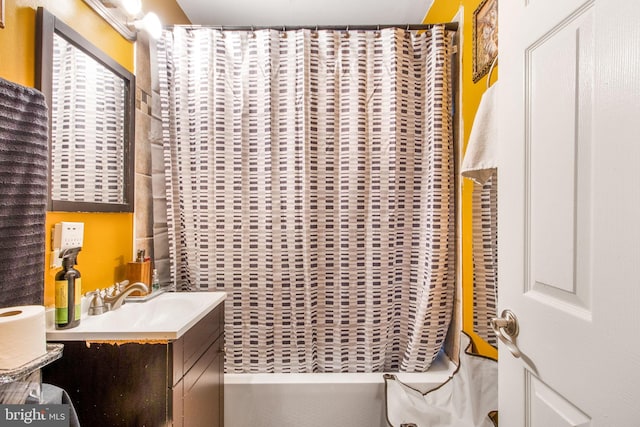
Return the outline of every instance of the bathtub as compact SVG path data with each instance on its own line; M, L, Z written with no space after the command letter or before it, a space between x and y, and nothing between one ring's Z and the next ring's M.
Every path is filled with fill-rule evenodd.
M321 373L317 374L224 374L224 410L225 426L230 427L387 427L385 412L385 391L383 373L344 374ZM446 381L455 370L455 366L445 357L439 357L427 373L397 373L398 379L424 392Z

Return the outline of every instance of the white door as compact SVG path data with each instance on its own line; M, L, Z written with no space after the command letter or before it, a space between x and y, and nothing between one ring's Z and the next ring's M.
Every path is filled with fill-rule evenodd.
M510 308L518 318L520 331L516 344L525 356L514 358L506 345L499 345L499 412L501 427L544 427L567 426L636 427L640 425L640 0L499 0L500 83L499 92L500 119L499 200L499 311Z

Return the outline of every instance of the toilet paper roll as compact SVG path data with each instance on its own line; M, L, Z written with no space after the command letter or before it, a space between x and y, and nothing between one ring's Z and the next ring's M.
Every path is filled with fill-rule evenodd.
M46 354L46 327L44 306L30 305L4 308L0 308L0 369L10 370L15 369Z

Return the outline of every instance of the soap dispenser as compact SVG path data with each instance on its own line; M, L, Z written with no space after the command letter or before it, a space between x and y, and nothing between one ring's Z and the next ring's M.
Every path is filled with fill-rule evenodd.
M60 254L62 261L63 269L56 274L55 279L55 325L56 329L67 329L75 327L79 325L81 316L81 276L79 271L74 267L77 262L77 256L81 248L71 248L62 250Z

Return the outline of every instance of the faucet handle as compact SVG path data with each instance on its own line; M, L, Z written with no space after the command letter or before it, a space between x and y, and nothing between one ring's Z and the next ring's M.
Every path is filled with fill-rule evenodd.
M114 286L115 290L115 293L119 293L123 291L129 284L129 280L126 279L120 282L116 282Z
M102 290L98 289L97 290L88 292L87 291L86 296L93 296L92 300L89 307L88 312L89 315L97 315L102 314L110 310L110 304L104 302Z
M92 305L96 304L103 300L103 299L107 294L107 290L105 289L97 289L95 290L86 292L84 295L86 298L93 297L92 301Z

